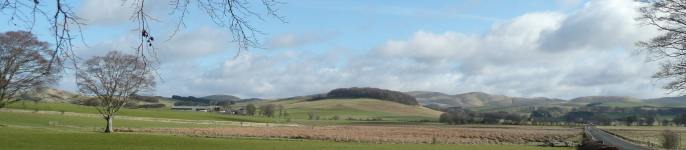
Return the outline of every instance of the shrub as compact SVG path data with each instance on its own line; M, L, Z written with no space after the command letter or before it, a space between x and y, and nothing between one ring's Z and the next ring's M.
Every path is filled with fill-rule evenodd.
M123 107L126 108L132 109L137 108L138 108L138 104L135 102L131 101L127 103L125 103Z
M664 149L678 149L680 144L680 137L678 133L674 131L670 130L665 130L662 135L663 137L663 142L662 144Z

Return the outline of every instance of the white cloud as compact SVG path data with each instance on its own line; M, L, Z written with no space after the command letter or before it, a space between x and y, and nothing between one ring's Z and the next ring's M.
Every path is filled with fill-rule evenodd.
M157 49L160 60L164 62L171 61L183 61L192 60L198 58L206 57L210 55L228 51L232 48L230 41L230 33L218 28L203 27L179 33L170 40L168 41L160 41L155 44L160 46Z
M133 12L133 8L128 5L125 5L122 0L91 0L87 1L84 1L83 5L79 8L77 12L79 16L85 19L88 24L114 24L123 22L128 21L131 16L131 12Z
M654 64L645 64L643 55L632 55L632 43L645 38L650 35L635 22L637 3L630 1L593 1L575 13L567 14L552 12L529 13L501 23L494 25L490 32L482 35L473 35L454 32L434 33L420 30L406 40L389 40L362 56L345 57L338 61L322 59L331 56L301 53L290 55L286 52L273 55L252 55L236 60L228 61L214 72L200 78L194 82L198 88L208 85L215 85L216 90L222 90L254 96L277 97L316 93L339 87L360 86L371 86L405 91L414 90L427 90L453 93L475 91L481 91L520 96L543 96L569 98L586 95L624 95L646 97L660 95L658 87L648 88L651 81L650 76L655 70Z
M89 1L84 1L82 5L77 8L77 15L82 18L85 19L85 23L92 25L119 25L123 23L130 22L135 10L134 0L87 0ZM161 0L155 0L153 1L145 1L145 8L146 12L155 16L162 16L158 14L160 10L164 10L168 6L167 1ZM157 19L161 18L155 17Z
M544 34L545 38L541 38L542 49L550 51L561 51L577 49L611 50L613 48L629 48L633 46L634 42L642 38L653 35L654 31L649 28L639 28L639 22L635 19L640 16L638 9L641 3L621 0L603 0L601 1L592 1L586 4L584 8L577 13L571 15L563 21L558 30Z
M483 34L468 34L457 32L432 32L419 30L408 38L390 39L362 54L350 54L347 49L331 49L322 53L313 53L291 50L279 50L244 54L237 58L220 61L208 66L190 62L223 52L227 47L227 34L210 29L202 29L182 34L160 50L162 59L174 62L161 68L168 80L158 88L162 95L179 94L185 95L234 94L243 97L264 97L268 98L294 96L324 92L334 88L357 86L370 86L404 91L425 90L452 93L479 91L517 96L572 98L577 96L596 95L622 95L642 97L656 97L664 94L650 77L656 70L656 64L645 63L643 55L633 54L633 43L647 38L654 34L654 30L641 26L634 20L639 2L620 0L605 0L586 3L584 7L570 13L556 12L533 12L493 25L490 31ZM294 33L276 36L267 43L271 48L296 48L323 41L321 36Z
M336 36L332 33L307 33L301 34L290 33L286 34L283 34L275 36L271 38L265 43L267 48L298 48L311 44L315 43L319 43L330 39L334 36Z

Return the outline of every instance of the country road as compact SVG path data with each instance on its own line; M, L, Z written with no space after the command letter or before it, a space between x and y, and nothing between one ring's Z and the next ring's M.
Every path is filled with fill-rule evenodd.
M585 127L586 132L588 133L596 140L602 141L604 144L617 147L621 150L649 150L652 148L649 148L635 144L628 142L608 133L594 127Z

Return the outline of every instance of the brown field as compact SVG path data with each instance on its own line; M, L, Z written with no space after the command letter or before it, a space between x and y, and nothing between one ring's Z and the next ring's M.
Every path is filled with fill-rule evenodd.
M549 127L529 126L459 126L455 127L439 126L320 126L312 126L308 127L236 127L214 128L165 128L143 129L122 129L119 131L138 132L147 132L195 136L218 137L249 137L272 138L305 139L345 142L378 143L430 143L453 144L532 144L553 141L565 141L578 142L581 132L580 128Z
M666 130L670 130L675 131L681 135L680 147L686 147L686 127L659 126L605 126L600 128L611 132L617 134L621 136L635 141L640 141L634 143L640 143L638 144L646 145L656 147L660 147L663 140L662 133Z

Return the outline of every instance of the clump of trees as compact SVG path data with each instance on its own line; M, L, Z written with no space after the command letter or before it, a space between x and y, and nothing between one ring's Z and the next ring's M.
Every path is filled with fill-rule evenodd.
M497 112L477 112L462 108L455 107L440 110L445 112L440 117L440 122L451 124L521 124L523 123L537 125L563 125L584 124L591 123L599 125L656 126L660 125L665 126L686 126L686 108L647 107L649 106L637 107L619 107L597 106L585 106L587 107L571 108L549 107L534 107L530 110L523 110L507 112L503 111ZM671 119L662 116L672 116L678 114Z
M0 33L0 109L19 100L16 96L32 91L38 91L43 89L48 85L55 82L59 76L55 75L60 71L60 67L50 67L50 60L53 55L53 51L47 47L50 45L46 42L38 40L32 33L24 31L12 31L8 32Z
M167 106L164 104L158 103L154 103L156 104L146 104L138 105L137 108L162 108Z
M107 124L104 132L108 133L113 132L113 119L120 109L130 102L131 96L145 90L152 89L155 85L153 73L144 61L133 55L130 55L115 51L111 51L104 56L96 56L85 61L78 69L76 76L77 82L80 92L96 97L98 102L95 106L96 109L102 116L106 120Z
M161 97L155 96L144 96L136 94L132 95L131 94L131 98L135 100L144 102L153 103L159 103L159 98Z
M256 113L256 109L257 109L254 104L247 104L245 109L246 109L247 116L248 115L255 115Z
M267 104L265 105L261 105L260 108L260 115L268 117L273 117L275 112L276 106L275 104Z
M363 88L354 87L350 88L343 88L335 89L326 94L326 98L370 98L383 100L395 102L408 105L419 105L418 101L412 96L401 92L383 89L375 88L368 88L370 87ZM325 99L321 96L317 96L314 100Z

